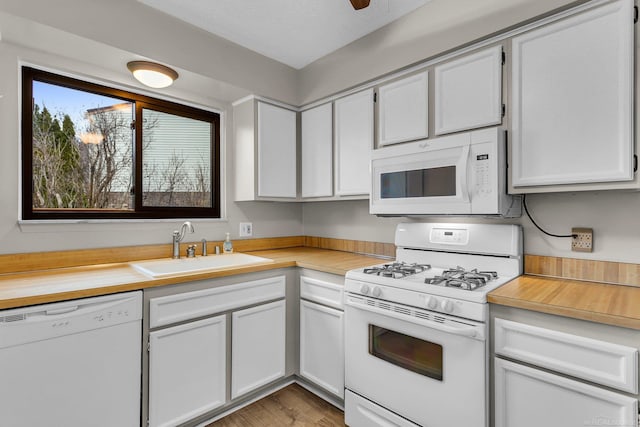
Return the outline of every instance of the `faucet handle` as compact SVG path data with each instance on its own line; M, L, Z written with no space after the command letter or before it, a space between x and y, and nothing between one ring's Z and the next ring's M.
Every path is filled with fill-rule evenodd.
M187 246L187 248L186 253L188 258L194 258L195 256L196 245L194 244Z

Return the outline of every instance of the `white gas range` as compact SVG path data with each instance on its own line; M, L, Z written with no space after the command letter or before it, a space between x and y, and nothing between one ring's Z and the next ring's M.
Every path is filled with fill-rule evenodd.
M346 422L350 427L393 426L411 426L448 427L452 426L483 427L488 426L488 324L487 293L522 274L522 232L518 225L484 224L403 223L398 225L395 238L397 249L395 262L347 272L345 286L345 412Z

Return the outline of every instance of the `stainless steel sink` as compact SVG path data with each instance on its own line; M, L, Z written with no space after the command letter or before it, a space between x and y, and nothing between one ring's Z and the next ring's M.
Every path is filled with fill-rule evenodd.
M239 267L253 265L270 263L275 262L271 259L240 253L233 253L201 257L174 259L163 259L135 262L129 263L133 268L142 273L153 278L159 278L182 274L190 274L198 272L202 272L218 270L226 268Z

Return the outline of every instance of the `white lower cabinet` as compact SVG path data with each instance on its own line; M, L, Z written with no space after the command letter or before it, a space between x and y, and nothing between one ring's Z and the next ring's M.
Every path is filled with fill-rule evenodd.
M148 426L153 427L171 427L181 425L198 417L223 411L234 405L233 399L286 375L286 275L253 280L221 285L215 281L194 283L190 292L169 293L160 288L148 291L149 318L148 391Z
M637 399L560 376L501 359L495 359L495 427L572 427L595 426L637 426Z
M344 277L329 276L317 278L300 275L300 375L304 378L339 398L344 400L344 318L343 305Z
M232 314L232 329L231 398L237 397L284 376L285 372L286 302L282 300L238 311Z
M226 315L216 317L172 327L150 333L149 364L149 426L155 427L175 426L225 404L226 382Z
M302 300L300 304L300 375L339 397L344 399L344 376L343 311L323 306L319 304Z
M503 311L509 318L496 317L502 314L493 309L494 373L494 409L495 427L558 427L615 426L638 427L638 353L637 336L614 327L519 310Z

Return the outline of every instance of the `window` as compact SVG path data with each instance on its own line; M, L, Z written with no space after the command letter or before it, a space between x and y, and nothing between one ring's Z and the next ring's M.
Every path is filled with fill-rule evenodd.
M46 72L23 66L22 73L22 212L23 219L72 219L220 217L220 118L219 114Z

